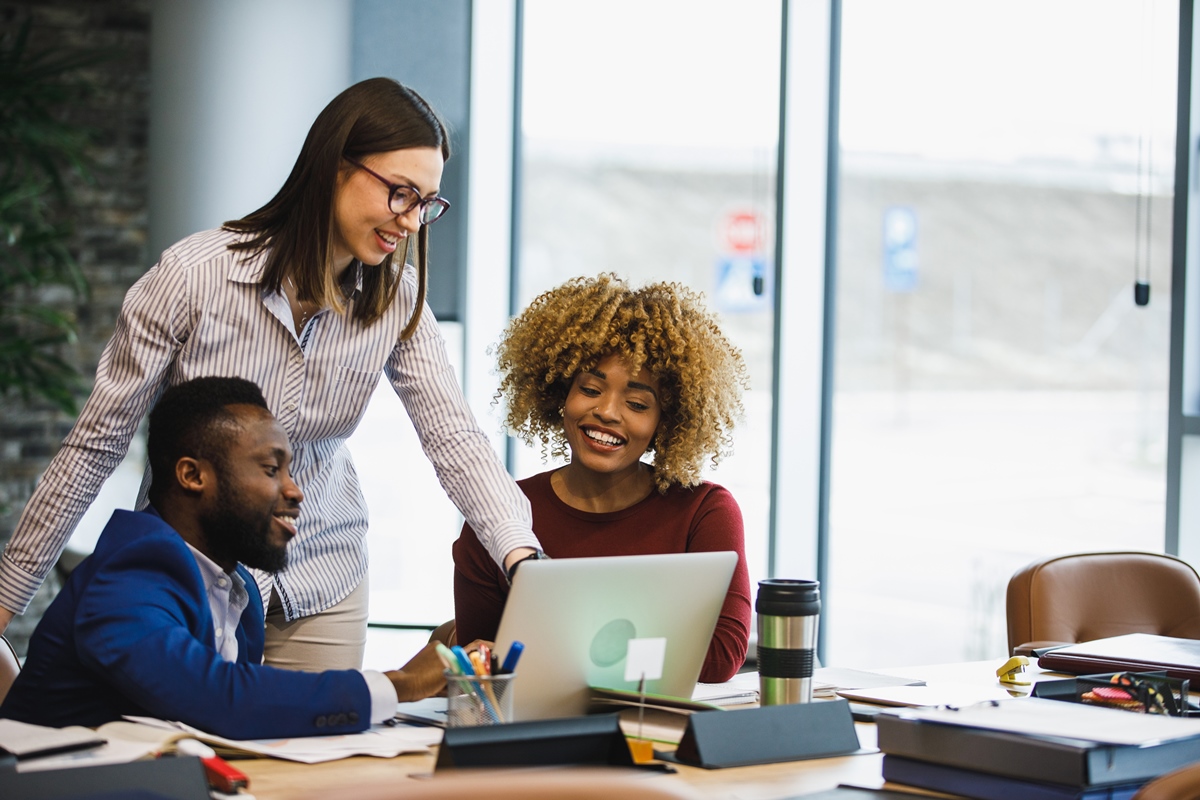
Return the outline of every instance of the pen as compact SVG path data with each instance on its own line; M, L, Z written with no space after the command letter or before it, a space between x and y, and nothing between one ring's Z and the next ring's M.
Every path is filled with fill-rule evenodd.
M512 673L515 669L524 648L524 644L519 641L514 641L511 646L499 671L500 674Z
M449 648L457 659L460 666L462 674L472 676L476 674L473 664L463 648L457 644Z
M492 666L492 658L490 648L485 644L481 644L478 652L483 665L482 674L490 675L494 673Z
M476 677L481 677L486 679L475 683L477 689L481 691L491 705L491 709L484 711L492 714L497 722L504 722L498 701L491 685L491 673L482 651L470 652L470 659L475 668Z
M492 718L502 722L503 720L494 703L490 702L488 696L490 688L477 681L471 681L475 693L485 713ZM473 677L478 675L471 659L461 646L456 645L449 648L457 659L462 668L462 675ZM474 653L472 655L478 658L478 654Z
M476 651L469 654L469 657L473 667L474 673L477 676L488 676L489 670L480 652Z
M436 653L443 664L445 669L455 674L462 674L462 669L455 654L443 644L438 642L435 647Z

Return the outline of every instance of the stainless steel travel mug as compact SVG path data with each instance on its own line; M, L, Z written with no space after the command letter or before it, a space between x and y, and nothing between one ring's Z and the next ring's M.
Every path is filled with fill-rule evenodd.
M757 656L760 679L760 705L771 705L812 702L812 679L820 606L819 582L814 580L769 579L760 581L756 603L758 639Z

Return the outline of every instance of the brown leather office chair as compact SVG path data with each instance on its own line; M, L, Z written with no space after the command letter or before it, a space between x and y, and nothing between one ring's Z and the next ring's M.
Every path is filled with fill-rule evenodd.
M10 643L4 636L0 635L0 702L2 702L16 679L21 667L15 650Z
M1132 800L1200 800L1200 764L1194 764L1176 770L1158 778L1146 784L1134 795Z
M1132 633L1148 633L1200 640L1200 577L1188 563L1169 555L1133 551L1086 553L1059 556L1032 563L1011 576L1007 591L1008 646L1014 655L1028 655L1032 649L1057 644L1070 644Z

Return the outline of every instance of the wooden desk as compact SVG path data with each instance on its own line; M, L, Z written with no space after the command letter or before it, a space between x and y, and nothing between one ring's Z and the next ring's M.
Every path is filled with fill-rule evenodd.
M649 780L680 781L713 799L772 800L833 788L842 782L876 789L885 785L881 777L881 753L716 770L709 770L677 765L678 774L653 777ZM406 755L394 759L354 758L314 765L303 765L272 759L243 760L235 763L251 778L251 792L260 800L276 800L306 796L353 797L351 787L385 784L397 786L396 797L402 796L402 783L432 774L433 755ZM970 682L985 685L996 683L995 670L1004 660L878 670L889 674L925 679L929 684ZM874 749L876 741L874 724L856 723L861 746ZM1030 671L1035 680L1041 672L1035 668Z
M683 781L710 798L743 798L747 800L771 800L834 787L843 782L872 787L882 787L880 753L864 755L715 770L676 765L677 774L651 777L655 781ZM314 765L304 765L271 759L258 759L234 762L250 777L252 794L260 800L275 800L305 796L352 797L351 787L387 783L397 785L431 775L434 759L431 755L406 755L392 759L354 758ZM864 746L874 746L874 726L858 723L859 737Z

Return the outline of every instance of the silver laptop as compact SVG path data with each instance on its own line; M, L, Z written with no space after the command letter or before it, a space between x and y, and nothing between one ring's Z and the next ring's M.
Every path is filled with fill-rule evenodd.
M647 693L691 697L737 562L735 552L704 552L696 553L578 558L523 562L515 576L496 637L497 654L503 659L514 640L524 644L513 687L514 717L517 721L572 716L587 713L590 686L636 690L638 681L625 681L627 642L634 638L666 638L662 678L646 681Z

